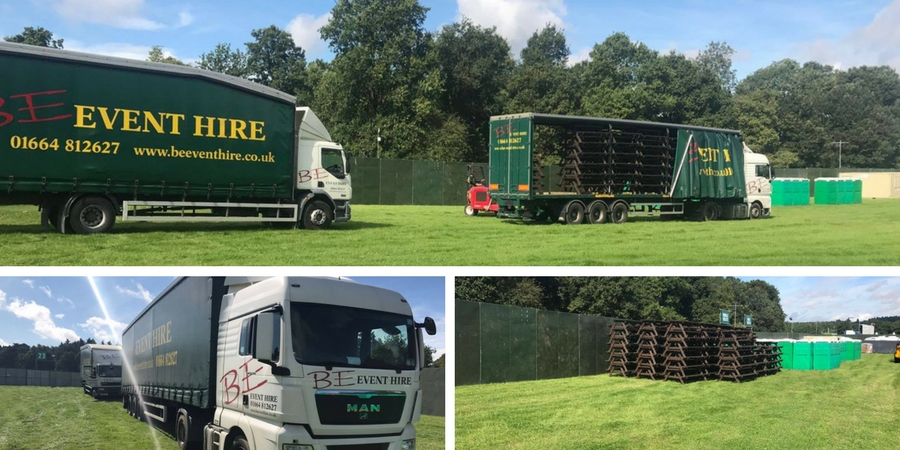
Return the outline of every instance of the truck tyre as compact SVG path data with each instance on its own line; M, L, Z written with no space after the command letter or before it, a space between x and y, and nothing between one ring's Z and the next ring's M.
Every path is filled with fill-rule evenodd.
M700 215L701 221L714 221L719 218L720 210L718 205L714 202L705 202L701 208Z
M465 214L468 216L475 216L477 215L479 211L475 209L470 205L465 206Z
M99 396L97 390L92 390L92 394L91 392L92 397L96 400L98 400Z
M588 212L588 216L590 223L595 224L601 224L606 222L608 218L608 207L604 202L600 201L593 201L589 206Z
M763 211L762 205L758 202L755 202L751 204L750 209L750 219L758 219L762 217Z
M232 442L231 450L251 450L249 443L243 435L236 437L233 443Z
M306 229L325 229L329 227L333 219L333 212L327 203L319 200L311 201L306 207L303 214L303 224Z
M618 224L622 224L626 222L628 217L629 209L627 202L618 202L613 205L610 219L612 223Z
M196 442L190 440L190 421L187 412L183 410L180 410L176 422L176 429L175 433L176 441L180 450L192 450L196 448Z
M584 206L581 202L573 201L568 203L565 209L565 213L564 218L566 224L581 224L584 220Z
M108 232L113 226L115 222L115 211L113 206L110 202L103 198L94 196L88 196L80 199L74 203L71 210L69 220L73 230L79 234L91 234Z

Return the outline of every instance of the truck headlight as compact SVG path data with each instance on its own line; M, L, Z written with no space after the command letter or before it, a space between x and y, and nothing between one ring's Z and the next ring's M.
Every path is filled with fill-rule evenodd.
M313 446L309 445L297 444L283 444L283 450L313 450Z
M415 450L416 446L416 439L410 439L406 440L403 440L401 444L401 449L404 450Z

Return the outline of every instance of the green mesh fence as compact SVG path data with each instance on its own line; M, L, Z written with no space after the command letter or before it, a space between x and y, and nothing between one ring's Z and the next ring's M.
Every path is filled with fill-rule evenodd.
M351 161L351 172L353 187L353 204L416 205L465 205L466 201L465 197L467 189L466 179L470 172L469 163L453 163L434 161L419 161L353 157ZM817 178L838 177L841 170L834 168L806 168L804 169L777 169L777 178L806 178L813 181ZM560 165L548 165L542 167L545 190L556 191L560 190ZM473 163L474 173L479 180L487 177L488 163ZM842 171L865 172L879 172L893 171L897 169L859 169L853 168ZM810 183L810 196L815 195L814 184Z
M607 372L608 366L606 355L609 329L613 322L613 318L574 314L495 304L456 301L456 385L519 381L593 375Z

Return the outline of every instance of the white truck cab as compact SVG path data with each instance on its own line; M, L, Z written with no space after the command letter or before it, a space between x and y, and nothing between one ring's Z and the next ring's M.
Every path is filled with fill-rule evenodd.
M223 297L219 322L216 403L213 420L204 430L206 449L234 449L225 445L236 429L242 430L248 449L313 450L368 448L388 450L414 449L416 434L413 422L419 421L422 399L419 381L424 349L422 327L434 334L434 321L427 317L424 324L415 324L409 303L398 293L345 280L318 278L273 278L229 277L224 280L229 293Z
M771 202L772 188L771 181L774 177L773 170L770 165L768 159L765 155L753 152L745 143L743 148L744 158L744 168L746 184L747 202L750 218L754 219L762 217L768 217L771 213Z
M300 211L302 211L304 225L310 228L326 228L331 221L342 222L350 220L351 213L350 206L352 191L349 162L348 157L342 146L332 141L332 137L322 122L309 107L296 107L298 142L297 180L296 189L306 196L300 200Z

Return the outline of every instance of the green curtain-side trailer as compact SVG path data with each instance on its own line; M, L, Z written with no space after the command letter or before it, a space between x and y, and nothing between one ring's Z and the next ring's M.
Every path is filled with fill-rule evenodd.
M249 81L194 68L114 58L0 42L0 65L8 70L0 89L0 204L40 204L50 225L65 227L67 220L59 218L60 210L80 214L83 208L71 212L78 196L106 199L110 207L120 206L122 201L154 202L160 213L169 202L202 202L232 205L245 204L267 205L292 204L296 210L295 187L297 165L294 97ZM93 213L109 212L98 206Z
M722 218L759 217L766 214L771 206L768 162L763 155L756 154L746 148L738 131L670 124L611 119L527 113L492 117L490 124L490 195L500 204L500 217L561 219L568 223L624 222L629 214L668 215L693 214L707 220ZM542 168L550 154L562 157L559 183L550 183ZM752 193L766 196L759 203L746 201ZM549 130L542 141L535 129L539 126ZM753 168L754 179L750 181L744 172Z

